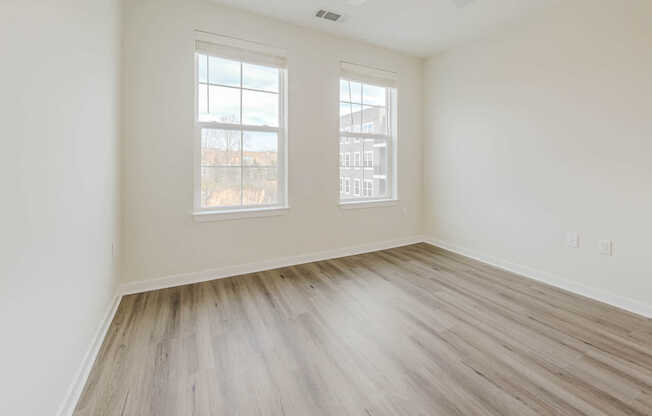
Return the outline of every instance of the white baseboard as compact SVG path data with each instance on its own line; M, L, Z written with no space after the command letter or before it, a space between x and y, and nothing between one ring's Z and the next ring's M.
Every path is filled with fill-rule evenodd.
M125 295L195 283L244 274L258 272L283 267L323 260L360 254L423 242L424 236L419 235L397 239L364 244L316 252L293 256L235 265L195 272L172 275L159 278L121 284L117 292L121 295Z
M98 353L117 310L122 296L116 295L108 305L101 323L93 337L90 345L74 378L72 383L69 388L64 400L57 413L58 416L71 416L73 413L89 375Z
M647 304L640 301L610 293L606 290L589 287L554 274L504 260L472 250L432 237L424 237L424 241L430 244L508 271L521 275L525 277L545 283L585 297L593 299L648 318L652 318L652 305Z

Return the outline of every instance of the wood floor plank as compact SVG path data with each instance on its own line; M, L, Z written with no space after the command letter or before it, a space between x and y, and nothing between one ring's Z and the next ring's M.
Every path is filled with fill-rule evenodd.
M369 416L392 415L521 415L652 415L652 320L570 293L423 243L383 251L299 265L123 297L77 405L75 415L334 415Z

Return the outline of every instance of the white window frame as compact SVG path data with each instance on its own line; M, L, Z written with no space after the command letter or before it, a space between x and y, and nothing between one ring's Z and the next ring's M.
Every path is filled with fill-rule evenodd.
M350 179L349 177L345 177L345 186L344 193L346 194L350 194L351 190L351 184Z
M385 177L387 186L387 195L382 197L364 196L357 196L353 198L340 198L339 203L344 209L348 206L357 205L361 207L386 206L393 205L398 199L398 160L397 153L398 127L398 93L395 83L396 73L384 71L343 62L340 80L351 81L369 85L385 87L387 91L385 106L388 112L387 129L387 134L345 132L340 129L338 140L342 141L343 136L346 143L348 137L355 136L360 139L384 140L387 148L388 167ZM366 163L362 163L366 169L376 169L373 165L375 161L372 154L372 168L367 167ZM340 98L337 104L347 103ZM361 102L362 109L366 105Z
M268 55L256 49L259 45L253 45L253 50L248 50L241 44L234 45L212 44L212 38L208 43L204 37L198 37L194 57L194 123L195 127L194 154L194 174L193 213L196 220L201 222L221 219L276 215L285 213L289 208L287 186L288 171L287 166L287 70L284 64L284 58L279 58L274 49L269 51L273 55ZM277 149L277 203L270 204L245 205L205 207L201 207L201 133L203 128L238 131L243 135L245 131L264 132L275 132L278 138ZM236 124L208 121L199 121L198 94L199 85L198 70L198 55L205 55L240 62L241 68L240 86L235 88L242 91L253 89L243 87L242 67L245 63L262 66L275 67L279 69L279 87L278 98L279 112L278 127L264 126L255 126L243 124L242 97L240 104L240 123ZM243 137L241 136L240 150L244 153ZM244 162L241 154L241 170ZM244 185L241 181L241 191ZM240 178L245 178L243 173Z

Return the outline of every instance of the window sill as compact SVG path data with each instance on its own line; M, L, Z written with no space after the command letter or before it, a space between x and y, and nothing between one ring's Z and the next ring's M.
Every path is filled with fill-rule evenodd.
M280 216L288 213L290 207L273 207L269 208L259 208L235 210L224 210L204 211L192 212L193 218L195 222L212 222L226 220L261 217Z
M385 200L362 201L344 202L340 202L339 206L343 209L359 209L381 207L386 207L397 206L399 201L396 199L383 199Z

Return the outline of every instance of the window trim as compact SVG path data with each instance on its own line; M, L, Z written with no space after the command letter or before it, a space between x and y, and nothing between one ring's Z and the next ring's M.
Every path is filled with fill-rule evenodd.
M375 208L390 207L398 206L400 201L397 199L377 199L375 200L368 199L360 201L350 201L340 203L339 206L340 208L345 210L358 209Z
M192 214L197 222L213 221L217 219L241 218L261 216L282 215L289 209L288 194L288 169L287 156L288 152L287 105L287 68L283 66L277 66L252 59L238 58L227 54L223 55L206 50L196 48L194 52L194 72L193 76L194 102L193 106L194 110L193 168L193 207ZM274 204L258 205L244 205L201 207L201 132L203 128L207 128L238 131L244 133L245 131L272 132L277 133L277 154L278 202ZM275 67L279 69L278 112L278 127L262 126L253 126L244 124L242 117L242 97L240 105L240 124L226 123L210 121L199 121L198 95L199 91L199 76L198 72L199 60L199 55L204 55L241 62L240 87L231 87L243 91L252 89L243 87L242 72L242 65L246 63L261 66ZM243 142L239 145L243 151ZM244 169L242 163L241 159L241 169Z

